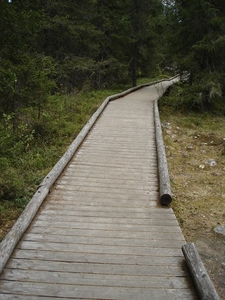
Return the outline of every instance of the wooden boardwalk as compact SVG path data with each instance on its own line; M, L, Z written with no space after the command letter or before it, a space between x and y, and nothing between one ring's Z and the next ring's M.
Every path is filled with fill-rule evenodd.
M92 129L68 165L55 184L26 232L16 247L0 277L0 299L37 300L68 299L166 299L197 299L196 292L186 268L181 248L185 241L172 209L159 206L158 177L153 108L153 102L158 96L159 87L149 86L109 103Z

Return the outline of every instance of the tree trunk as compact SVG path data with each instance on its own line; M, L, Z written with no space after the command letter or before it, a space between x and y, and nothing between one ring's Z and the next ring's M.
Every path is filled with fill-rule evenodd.
M131 69L132 83L133 87L137 86L137 61L135 57L133 59L132 57L131 65Z

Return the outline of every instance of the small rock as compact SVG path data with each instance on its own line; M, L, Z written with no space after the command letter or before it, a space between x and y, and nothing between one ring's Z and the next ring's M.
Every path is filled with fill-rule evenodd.
M222 173L218 172L217 173L216 171L215 176L222 176Z
M205 154L206 152L206 150L201 150L201 153Z
M200 165L199 166L200 169L205 169L205 165L202 164Z
M211 167L213 167L217 165L216 161L214 159L210 159L205 163L207 164Z
M193 146L191 145L189 145L185 148L188 150L193 150Z
M171 135L171 130L166 130L166 133L169 135Z
M182 156L186 158L189 157L188 153L182 153Z
M171 126L169 122L164 122L162 123L161 124L163 128L171 129Z
M217 233L221 234L225 236L225 226L217 226L218 227L214 228L214 231Z

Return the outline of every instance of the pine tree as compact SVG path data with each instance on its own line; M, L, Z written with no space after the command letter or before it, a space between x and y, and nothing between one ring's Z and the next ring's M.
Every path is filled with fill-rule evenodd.
M130 35L131 41L129 45L130 53L130 71L131 73L133 86L137 85L137 76L138 72L145 73L149 73L150 69L154 67L155 52L157 44L157 39L159 38L158 31L159 27L160 29L161 22L162 6L160 2L156 0L140 0L142 1L134 0L130 0L130 8L129 10L131 26L131 33Z

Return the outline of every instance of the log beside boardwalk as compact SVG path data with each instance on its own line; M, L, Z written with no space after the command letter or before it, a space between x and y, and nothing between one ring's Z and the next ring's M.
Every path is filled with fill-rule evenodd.
M201 259L197 250L194 244L195 243L186 243L182 248L182 250L191 273L198 291L200 298L200 299L205 300L220 300L220 299L208 274Z
M170 180L168 170L167 161L164 143L163 141L161 125L158 108L158 100L156 100L154 104L155 125L156 135L157 157L158 155L158 165L159 179L160 203L163 205L169 205L172 201L170 182Z
M38 190L45 189L47 195L32 221L25 231L14 246L8 262L5 262L0 279L0 299L121 299L197 299L197 294L184 264L181 248L185 241L172 209L163 207L158 202L159 194L157 153L156 148L153 103L161 94L161 87L166 88L173 81L165 81L153 86L147 86L122 96L119 100L108 102L71 157L54 179L48 174ZM7 239L0 246L5 249Z

